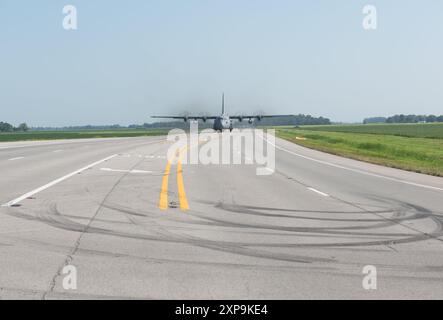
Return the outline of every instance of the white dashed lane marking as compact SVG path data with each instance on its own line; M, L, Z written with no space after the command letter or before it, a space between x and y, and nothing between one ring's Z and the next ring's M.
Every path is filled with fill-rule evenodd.
M107 161L117 156L116 154L115 154L108 157L90 164L82 168L68 174L44 185L25 194L2 205L2 207L10 207L16 205L22 201L38 193L43 191L64 181L80 173L97 165Z
M310 187L308 187L308 190L312 191L323 196L328 197L329 197L329 195L325 193Z
M118 169L104 168L100 168L101 171L116 172L131 173L138 174L136 173L143 174L148 174L152 173L152 171L140 170L130 170Z

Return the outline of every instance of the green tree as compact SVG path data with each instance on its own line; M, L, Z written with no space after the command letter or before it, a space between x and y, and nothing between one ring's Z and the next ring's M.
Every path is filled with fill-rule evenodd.
M9 132L13 131L14 128L13 127L11 124L4 122L0 122L0 132Z
M22 123L17 127L18 131L21 131L26 132L30 129L29 128L26 123Z

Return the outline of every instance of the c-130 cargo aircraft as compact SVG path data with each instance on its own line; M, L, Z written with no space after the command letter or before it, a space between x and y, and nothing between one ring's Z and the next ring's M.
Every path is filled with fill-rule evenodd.
M222 111L221 115L217 116L152 116L151 118L176 119L180 119L186 122L189 120L202 120L205 122L208 120L214 120L213 129L221 132L226 129L233 130L233 120L237 120L241 123L244 119L248 119L249 124L252 124L254 119L260 121L265 118L285 117L289 117L294 115L252 115L230 116L225 113L224 94L222 96Z

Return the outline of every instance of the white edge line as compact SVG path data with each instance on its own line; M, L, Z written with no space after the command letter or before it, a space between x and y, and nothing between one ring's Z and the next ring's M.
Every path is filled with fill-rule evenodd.
M372 173L357 169L354 169L331 163L306 156L296 153L276 145L265 138L262 135L261 138L278 149L280 150L299 157L319 163L330 166L350 171L366 175L380 178L393 181L410 185L423 188L441 191L443 191L443 188L435 187L433 186L420 184L400 179L390 177Z
M23 159L26 157L16 157L14 158L8 159L8 161L13 161Z
M325 193L315 189L311 187L308 187L308 189L323 196L328 197L329 197L329 195Z
M113 155L93 163L73 172L68 174L49 183L25 194L21 196L2 205L0 206L3 207L10 207L34 195L55 185L76 175L101 163L111 159L117 156L117 154Z

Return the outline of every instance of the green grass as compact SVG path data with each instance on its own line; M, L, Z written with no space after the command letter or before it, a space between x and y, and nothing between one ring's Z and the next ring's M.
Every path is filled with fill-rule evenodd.
M336 132L359 133L391 135L410 137L443 139L443 123L429 123L427 124L377 124L355 125L339 125L317 126L303 126L299 128L303 130L318 131Z
M378 124L372 133L356 133L361 130L366 131L366 125L361 125L362 129L356 127L358 126L335 126L335 131L346 131L344 132L330 132L329 127L321 127L325 130L320 131L320 127L316 127L312 130L306 127L294 129L288 128L276 128L276 135L282 138L307 147L334 154L368 162L432 175L443 176L443 139L436 138L439 132L430 138L411 137L421 131L413 125L401 126L402 130L410 127L409 137L390 134L381 134L382 131L387 129L378 129ZM434 130L442 127L438 125L431 125L425 124ZM306 138L306 140L300 140L295 138L300 137ZM403 132L406 136L409 132ZM414 125L421 127L423 125Z
M70 139L99 138L126 137L153 136L167 134L168 130L164 129L150 129L148 130L115 130L73 131L35 131L16 133L18 132L10 133L0 133L0 142L26 141L37 140L47 140Z

